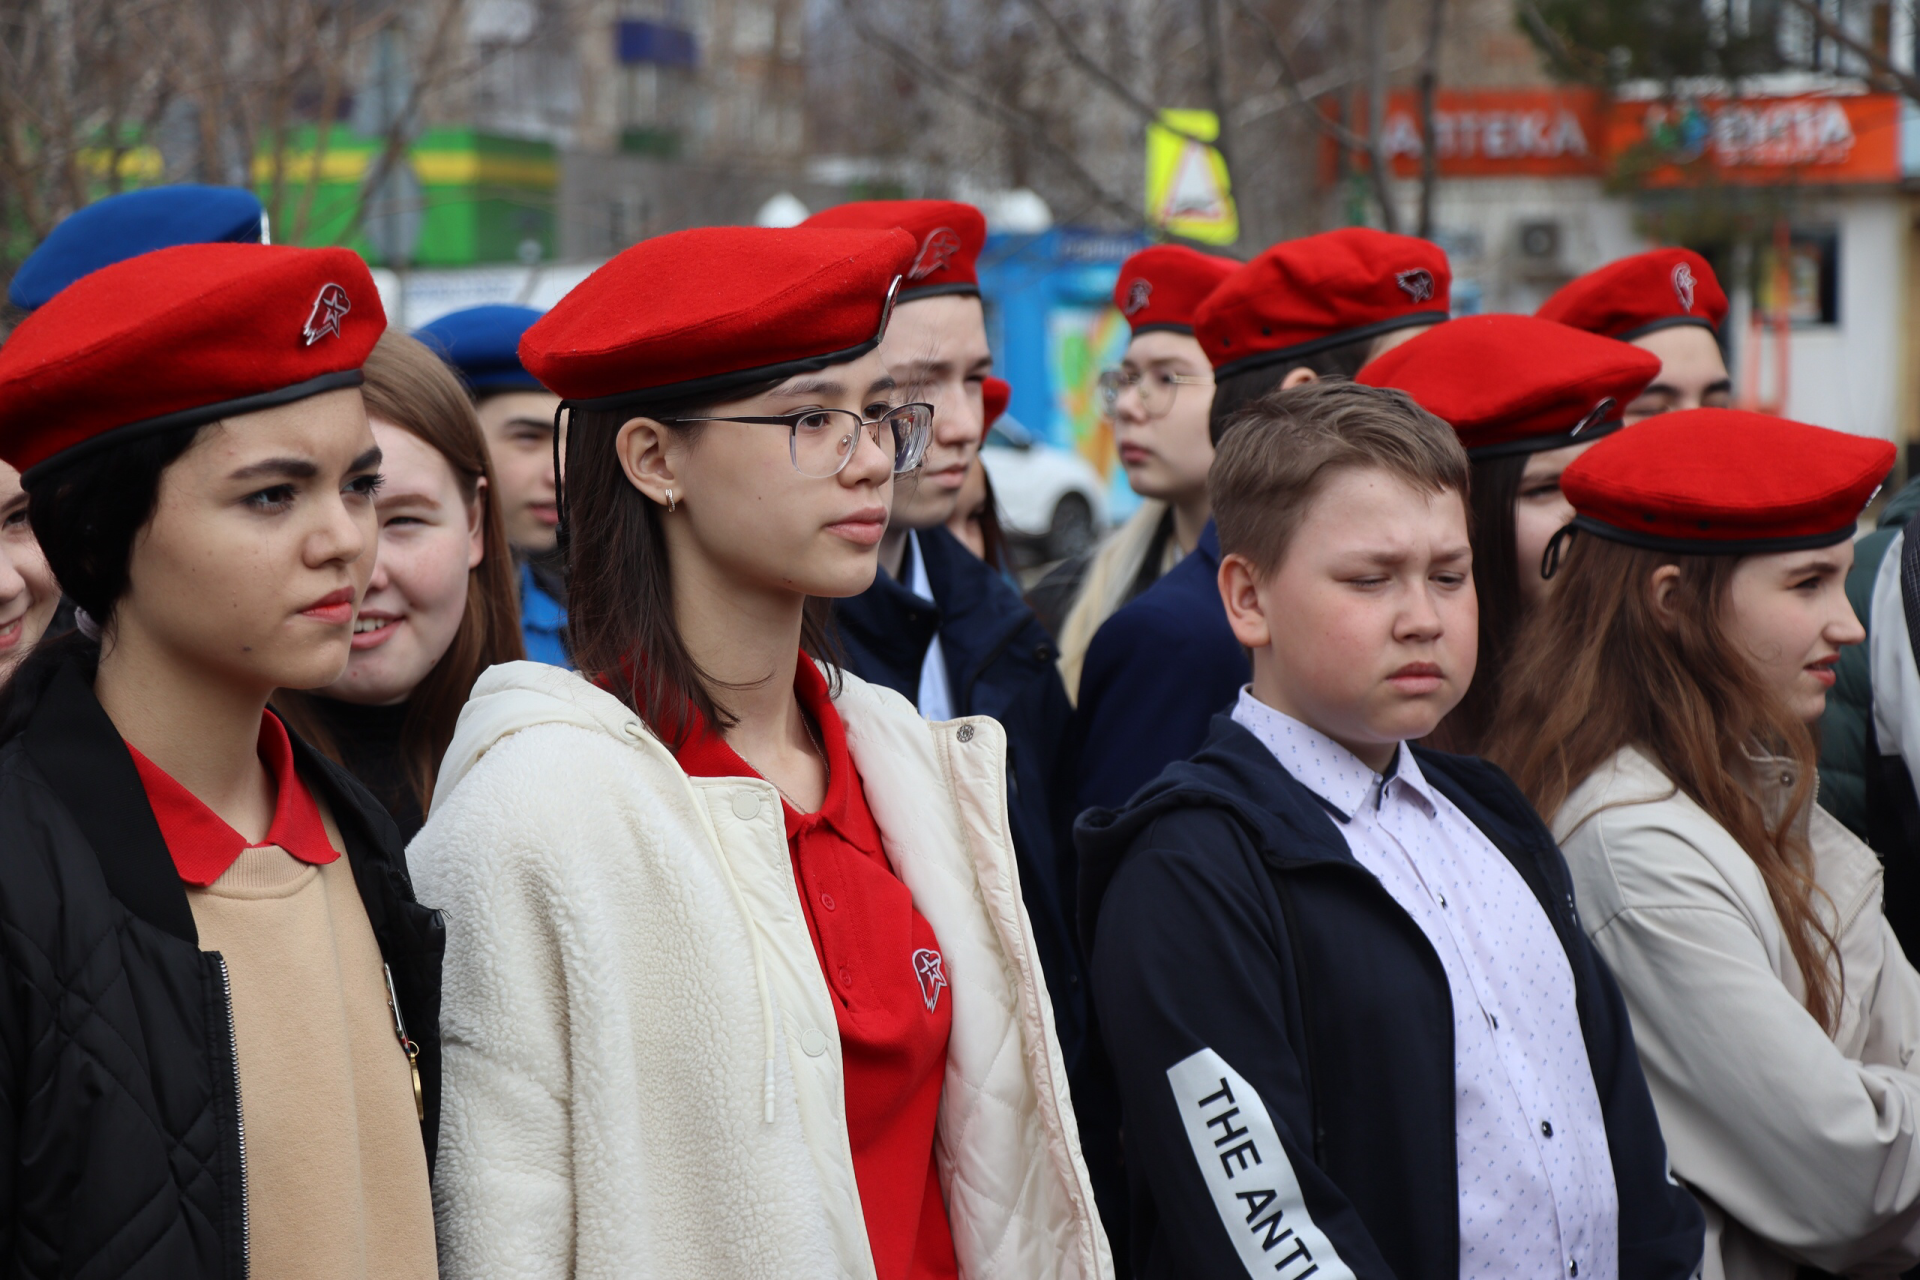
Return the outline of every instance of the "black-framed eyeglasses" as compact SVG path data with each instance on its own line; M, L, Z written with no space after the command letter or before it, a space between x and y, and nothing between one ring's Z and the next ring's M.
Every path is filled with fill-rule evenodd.
M920 465L930 439L934 413L932 404L917 402L897 406L876 419L867 419L855 411L834 409L805 409L782 415L674 418L661 420L670 425L716 422L787 426L790 433L790 456L797 472L811 478L831 478L843 471L857 451L861 432L866 429L879 447L892 453L894 474L909 472Z
M1098 383L1104 404L1109 412L1115 408L1122 394L1129 390L1137 391L1144 416L1151 419L1162 417L1171 410L1180 385L1212 385L1212 378L1179 374L1159 369L1143 371L1120 368L1107 370L1099 376Z

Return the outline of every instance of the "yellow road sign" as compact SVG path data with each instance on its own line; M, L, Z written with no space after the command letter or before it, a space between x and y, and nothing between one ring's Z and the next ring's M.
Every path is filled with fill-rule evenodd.
M1208 144L1219 136L1219 118L1211 111L1184 109L1162 109L1159 123L1148 126L1146 133L1146 210L1149 221L1167 232L1204 243L1226 245L1239 238L1239 226L1226 163L1218 149Z

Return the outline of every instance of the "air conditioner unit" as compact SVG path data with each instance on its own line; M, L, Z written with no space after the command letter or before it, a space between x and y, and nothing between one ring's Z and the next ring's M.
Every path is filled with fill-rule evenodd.
M1558 262L1561 256L1562 226L1557 220L1530 220L1519 223L1517 229L1517 243L1520 256L1532 265L1546 265Z

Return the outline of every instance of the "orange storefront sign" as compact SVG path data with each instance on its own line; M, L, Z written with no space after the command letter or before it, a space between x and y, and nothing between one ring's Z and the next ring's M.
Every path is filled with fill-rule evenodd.
M1601 96L1592 90L1508 90L1442 91L1436 94L1434 120L1440 173L1446 177L1541 176L1576 176L1602 172L1601 142L1605 133ZM1423 149L1417 99L1411 91L1391 94L1382 139L1398 177L1418 176Z
M1439 173L1446 178L1600 176L1632 168L1650 185L1684 186L1709 175L1716 181L1772 185L1787 182L1810 184L1891 182L1900 179L1900 98L1892 94L1666 101L1607 101L1597 90L1575 89L1445 90L1436 95L1434 119ZM1412 179L1420 172L1422 137L1416 94L1403 90L1390 96L1382 139L1396 176Z
M1610 113L1606 149L1616 165L1647 169L1642 179L1651 185L1686 185L1704 168L1720 181L1748 184L1838 184L1892 182L1900 179L1900 99L1891 93L1858 95L1615 103Z

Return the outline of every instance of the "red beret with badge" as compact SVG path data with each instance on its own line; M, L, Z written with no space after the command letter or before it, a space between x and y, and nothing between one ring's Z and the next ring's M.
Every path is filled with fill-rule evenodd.
M65 462L145 434L252 412L362 383L361 367L388 323L366 263L350 250L220 242L167 247L114 263L77 280L20 323L0 349L0 457L24 473L51 461Z
M916 245L903 231L811 228L709 227L670 233L633 245L596 270L525 331L518 348L522 363L540 382L573 406L589 409L710 394L854 360L877 346Z
M1239 261L1200 252L1182 245L1153 245L1130 256L1120 268L1113 295L1114 304L1127 320L1134 335L1157 330L1193 334L1195 311L1210 294L1242 265Z
M1445 253L1430 241L1356 226L1276 244L1236 270L1205 299L1194 316L1194 331L1220 378L1304 356L1408 327L1433 324L1448 319L1451 277Z
M1625 340L1675 325L1696 325L1717 331L1727 315L1729 302L1710 265L1696 252L1682 248L1664 248L1623 258L1573 280L1547 299L1535 314L1585 331Z
M905 268L899 302L947 294L978 295L977 261L985 243L987 230L984 215L972 204L941 200L882 200L853 202L823 210L799 225L804 227L878 230L901 229L914 238L915 254Z
M1494 314L1459 318L1409 339L1368 364L1354 379L1362 384L1404 390L1422 407L1453 426L1474 460L1550 450L1599 438L1621 427L1623 410L1660 373L1661 359L1632 345L1529 316Z
M1008 408L1012 392L1010 384L1004 380L993 376L987 376L983 381L984 424L989 430Z
M1562 474L1561 489L1578 514L1570 527L1635 546L1681 553L1757 554L1828 546L1852 537L1858 517L1893 467L1896 451L1892 443L1742 410L1704 408L1663 413L1619 432L1584 453Z

